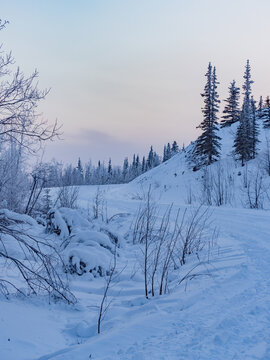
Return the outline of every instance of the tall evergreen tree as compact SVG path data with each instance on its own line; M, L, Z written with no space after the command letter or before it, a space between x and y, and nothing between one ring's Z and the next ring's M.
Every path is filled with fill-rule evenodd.
M122 174L123 180L125 183L128 179L128 169L129 167L128 158L125 158L124 160Z
M167 145L167 150L166 148L167 154L167 159L170 159L172 154L171 153L171 146L169 142Z
M257 116L259 120L262 120L263 118L263 99L261 95L260 98L258 105L257 112Z
M87 165L86 163L85 166L85 179L84 181L86 185L90 185L91 184L91 180L92 172L91 174L92 166L91 161L88 161Z
M235 80L233 80L230 85L229 88L229 97L225 100L226 104L224 110L223 109L223 114L221 122L221 127L225 127L230 126L234 123L240 120L240 110L239 106L240 88L235 86Z
M76 170L74 168L74 183L77 185L82 185L83 183L83 181L84 177L82 164L80 159L79 157L77 165Z
M139 175L141 171L141 167L139 155L137 153L135 166L136 168L136 174Z
M264 124L264 128L270 128L270 100L268 95L267 97L264 104L263 111L263 116L262 116Z
M244 97L242 109L240 117L240 123L238 127L234 143L235 153L241 161L242 165L247 161L253 157L254 144L252 142L252 117L251 94L251 86L253 82L251 79L251 73L249 61L248 59L245 68L243 89L244 91L243 93Z
M160 165L161 161L160 163L160 158L158 154L155 152L153 154L153 163L152 167L156 167L156 166Z
M108 175L111 176L112 174L112 164L111 159L110 157L108 164L108 168L107 172L108 170Z
M134 153L132 162L130 166L130 179L134 179L137 175L138 177L138 174L136 164L136 156Z
M171 150L172 156L179 152L179 147L176 141L174 140L173 144L172 145Z
M137 155L133 154L133 158L132 165L133 168L136 168L136 156Z
M83 174L83 170L82 165L80 158L79 157L77 165L77 169L80 174Z
M145 156L143 156L142 163L142 173L143 173L147 170L146 167L146 163Z
M256 102L253 98L253 95L251 98L251 110L250 129L250 133L251 151L250 158L253 159L254 159L257 154L257 149L259 141L259 130L257 121L257 117Z
M247 161L249 157L249 152L248 150L246 133L247 133L245 121L243 119L243 110L241 113L240 119L240 123L237 129L237 130L234 142L235 154L240 157L239 158L241 161L243 167L244 164L246 159Z
M209 63L207 72L205 75L207 79L203 94L201 94L204 100L204 106L202 109L204 119L198 127L203 131L196 141L193 152L193 160L197 164L196 168L204 165L208 165L216 161L220 154L220 142L221 138L217 135L218 127L218 119L217 114L219 110L219 106L220 100L218 100L217 87L217 80L215 67L212 69L211 63Z
M164 145L163 152L163 158L162 162L164 162L168 160L167 155L167 149L166 145Z
M146 165L147 170L152 169L154 166L154 155L153 146L151 146L150 149L147 160Z

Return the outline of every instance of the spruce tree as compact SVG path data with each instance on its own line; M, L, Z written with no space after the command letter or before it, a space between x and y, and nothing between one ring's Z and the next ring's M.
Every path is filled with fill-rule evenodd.
M245 137L242 135L247 132L246 131L244 125L245 125L242 119L242 115L243 113L241 111L240 122L240 123L237 129L237 130L234 142L235 154L238 155L241 161L243 167L245 161L248 157L246 142Z
M167 145L167 150L166 148L167 154L167 160L171 158L172 155L171 150L171 146L169 142Z
M83 184L83 181L84 177L82 164L80 158L78 160L77 167L74 173L75 177L75 182L78 186L79 185Z
M112 166L111 159L110 157L108 164L108 171L107 169L109 177L112 176Z
M259 141L259 130L257 122L257 116L256 105L256 101L251 96L251 110L250 129L250 133L251 151L250 158L253 159L256 157L257 153L257 149Z
M86 164L85 165L85 179L84 183L87 185L90 185L91 181L92 171L91 172L92 168L91 161L90 161Z
M134 153L133 156L132 167L135 168L136 166L136 156Z
M263 114L264 116L263 112L264 108L263 110L263 99L261 95L260 98L258 105L257 112L257 116L259 120L262 120L263 118Z
M146 170L146 163L145 156L143 156L142 163L142 172L143 174Z
M171 150L172 156L179 152L179 147L176 141L174 141L172 145Z
M164 145L163 154L163 158L162 162L164 162L168 160L167 155L167 149L166 145Z
M269 96L267 96L263 109L263 116L262 116L264 124L264 128L270 128L270 101Z
M226 104L224 110L223 109L223 114L221 122L221 127L225 127L230 126L234 123L238 121L239 121L240 117L239 100L240 94L240 88L235 86L235 80L233 80L230 85L229 88L229 97L225 100Z
M156 166L160 165L160 159L159 155L155 152L153 154L153 163L152 167L156 167Z
M136 156L134 153L132 163L130 167L130 178L133 179L138 175L136 164Z
M124 160L122 174L123 182L126 182L128 179L128 169L129 167L128 158L125 158Z
M195 168L210 164L217 160L220 154L220 142L221 138L217 135L218 127L218 123L217 112L218 114L220 100L218 100L217 87L218 82L217 82L215 66L212 71L212 64L209 63L207 72L205 75L207 79L203 94L201 94L204 100L204 106L202 109L204 119L198 127L203 131L196 141L193 152L193 160L198 165Z
M236 157L237 155L241 161L242 165L247 161L253 157L254 148L254 144L252 141L252 116L251 93L251 86L253 82L251 79L251 74L249 61L248 59L245 68L243 89L244 91L243 93L244 97L242 109L240 117L240 123L237 130L234 145Z
M140 166L140 159L138 153L136 159L136 164L135 165L137 170L139 170Z
M154 162L154 157L153 146L151 146L150 149L147 160L146 165L146 170L149 170L153 168Z

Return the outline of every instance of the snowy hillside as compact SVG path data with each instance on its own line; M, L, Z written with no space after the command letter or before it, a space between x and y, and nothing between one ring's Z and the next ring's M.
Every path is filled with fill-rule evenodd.
M266 171L267 159L266 131L261 129L260 155L245 167L235 162L231 157L234 127L222 130L222 158L208 168L193 172L186 162L186 152L182 152L128 184L105 186L81 186L78 201L79 209L51 209L47 228L28 217L18 216L11 225L22 230L26 228L55 246L61 253L66 266L63 278L68 273L71 291L78 301L72 305L56 299L52 293L49 302L46 294L24 296L18 292L9 292L6 298L1 295L0 334L0 360L113 360L248 359L270 359L270 304L269 279L270 263L269 196L269 176ZM155 240L165 231L164 243L160 243L164 253L161 257L156 274L155 296L145 297L144 258L145 244L138 240L140 231L133 231L137 227L142 231L146 212L139 218L138 208L147 205L147 193L151 184L152 198L156 210L152 235ZM16 281L17 288L26 291L24 282L4 258L0 263L7 281ZM173 252L162 295L158 293L167 246L175 241ZM106 300L106 310L101 322L101 334L97 333L98 315L106 287L115 260L116 266ZM183 253L183 240L188 238L188 228L195 232L184 262L178 254ZM21 250L14 247L12 251L23 262L27 257ZM149 247L150 259L158 248L154 241ZM174 237L174 227L182 227L179 236ZM8 219L16 216L13 212L0 215ZM0 242L9 249L10 243L5 237ZM259 196L257 209L250 209L256 203L255 194Z
M138 193L146 190L151 185L160 201L169 201L182 204L203 203L206 205L217 205L214 192L221 191L228 192L227 197L221 205L237 207L249 207L246 188L247 182L250 182L251 193L256 186L253 182L257 175L262 179L262 204L258 207L268 208L270 207L268 191L270 180L269 176L270 142L270 130L260 126L259 147L258 155L255 159L248 162L243 168L240 162L236 162L233 158L233 147L237 124L235 124L230 127L220 129L221 145L221 156L219 161L206 168L196 172L192 171L192 165L189 165L187 160L189 151L192 145L187 148L185 152L181 152L166 162L146 173L142 175L126 186L129 192L135 196L135 188ZM208 203L204 193L204 180L207 176L212 190L212 199ZM225 188L218 190L214 188L219 186Z

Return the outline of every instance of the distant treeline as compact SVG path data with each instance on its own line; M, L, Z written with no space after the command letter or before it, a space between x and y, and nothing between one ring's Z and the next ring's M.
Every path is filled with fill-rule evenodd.
M133 156L132 161L129 161L127 157L124 160L122 166L112 164L111 158L106 165L104 162L98 161L97 165L92 164L91 160L83 164L80 158L79 158L76 166L69 164L65 166L62 164L55 161L49 164L49 168L47 180L47 185L48 187L76 185L96 185L111 184L126 183L166 161L179 152L179 147L176 141L172 141L174 142L171 144L164 145L163 156L158 155L156 151L154 151L153 146L151 146L148 155L141 158L135 154ZM183 151L184 146L182 148Z

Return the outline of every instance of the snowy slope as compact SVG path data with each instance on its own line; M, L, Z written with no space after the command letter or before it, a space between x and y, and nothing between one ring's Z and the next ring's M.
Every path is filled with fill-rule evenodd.
M170 282L170 293L145 300L144 294L144 282L140 260L141 250L138 245L132 245L129 236L135 212L150 184L153 189L160 214L174 201L174 211L192 207L200 203L203 171L194 172L186 165L185 153L180 153L165 163L141 176L129 184L99 187L106 201L108 217L115 216L108 225L99 220L87 230L87 219L77 222L74 240L78 239L81 248L86 239L79 234L101 230L109 230L118 235L122 242L118 252L117 266L119 277L109 292L110 306L103 321L101 335L97 334L98 307L101 301L105 284L104 278L85 274L81 276L74 274L71 278L71 288L79 302L71 307L58 302L48 305L46 299L37 297L0 299L0 359L7 360L145 360L155 359L160 360L198 359L202 360L231 359L270 359L270 280L268 275L270 270L270 246L269 211L245 208L245 193L241 190L245 173L253 174L263 163L263 155L266 146L264 129L261 133L261 151L258 159L249 163L247 168L243 168L232 160L230 153L232 148L234 128L222 130L223 139L221 165L229 169L234 182L234 200L221 207L212 206L212 223L219 231L217 243L209 249L205 248L200 255L200 263L195 255L190 256L186 265L175 271ZM79 203L86 213L91 209L97 186L81 186ZM197 264L194 275L179 283ZM264 186L268 184L268 175L263 173ZM190 190L194 195L190 205L189 200ZM267 199L265 194L264 208L268 207ZM213 170L219 164L213 164Z
M131 198L146 191L151 186L160 202L171 202L183 204L197 203L202 203L202 180L205 175L203 170L192 172L192 165L189 165L187 160L188 156L189 146L186 152L181 152L159 166L142 175L126 186L124 193L129 192ZM267 139L270 145L270 129L264 129L261 124L260 129L258 152L256 159L248 162L245 167L241 167L240 161L236 162L233 157L233 145L237 124L227 128L221 128L219 132L221 139L221 155L220 160L208 167L207 170L210 174L210 177L217 173L219 167L222 169L222 177L232 178L232 183L228 186L232 188L233 192L231 201L224 205L236 207L246 207L246 195L242 188L247 176L251 180L255 177L258 171L263 178L263 188L269 189L270 180L265 168L267 167ZM264 198L264 208L270 208L269 197L265 193Z

